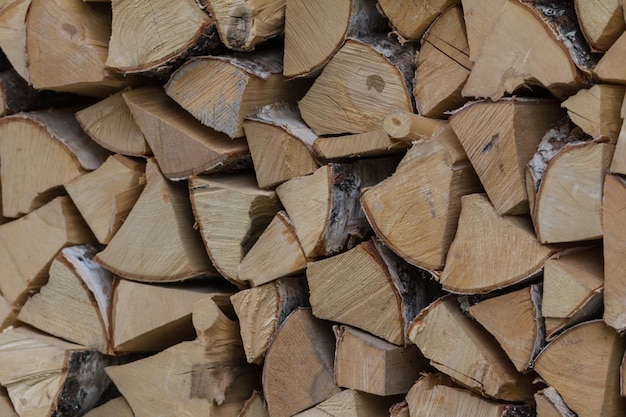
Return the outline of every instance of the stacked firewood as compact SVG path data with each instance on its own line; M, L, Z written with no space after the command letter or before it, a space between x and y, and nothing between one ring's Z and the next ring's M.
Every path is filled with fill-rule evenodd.
M626 19L621 0L1 0L0 11L0 195L0 415L27 417L129 416L142 417L349 417L526 417L626 417L626 268L626 71Z

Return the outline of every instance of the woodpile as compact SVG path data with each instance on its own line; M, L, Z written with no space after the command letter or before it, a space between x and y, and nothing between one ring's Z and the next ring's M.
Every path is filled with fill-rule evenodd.
M0 0L0 305L0 415L10 417L448 417L626 417L626 60L626 3L616 0L174 0Z

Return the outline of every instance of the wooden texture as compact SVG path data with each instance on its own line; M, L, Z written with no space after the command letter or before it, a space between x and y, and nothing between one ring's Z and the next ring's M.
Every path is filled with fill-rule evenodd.
M446 122L438 119L429 118L422 115L400 110L394 110L386 115L383 119L382 123L383 129L391 138L409 142L414 140L431 138L437 131L445 127L447 124Z
M445 10L454 5L460 2L457 0L438 0L426 3L416 0L404 0L400 1L386 0L378 0L378 6L382 12L390 21L393 28L400 36L406 40L419 40L439 15Z
M206 352L219 353L226 358L235 358L239 360L243 358L242 341L240 336L239 325L237 321L232 320L230 316L235 315L230 313L231 307L229 297L219 293L212 295L208 294L193 305L192 320L198 338L198 342L203 346ZM225 346L229 346L228 350L222 348ZM229 312L229 316L225 315Z
M255 391L252 395L246 402L243 408L240 413L237 417L269 417L268 411L261 393Z
M370 132L324 137L326 136L318 137L313 144L312 148L315 155L322 159L329 160L340 160L348 158L358 158L388 156L392 154L401 154L410 146L407 142L390 138L388 134L383 130L376 130Z
M583 33L588 43L594 50L601 51L607 51L610 47L625 30L626 26L622 4L621 0L599 1L588 1L576 0L575 3L577 16Z
M351 389L347 389L337 394L310 409L294 415L294 417L340 417L344 416L365 417L375 417L387 415L390 404L390 399L371 395Z
M27 64L26 43L26 17L32 0L16 0L7 5L0 10L0 47L7 58L11 65L24 80L29 81L29 76Z
M626 84L626 71L621 63L623 55L626 51L626 32L619 37L602 57L594 68L593 71L594 76L603 82L623 85Z
M537 392L535 395L537 417L576 417L576 414L571 411L564 402L562 398L556 390L552 387L549 387Z
M114 399L109 401L102 405L93 409L86 414L85 413L85 417L109 417L113 416L118 417L134 417L132 410L125 399L122 397L118 397Z
M476 62L485 41L490 34L501 13L503 6L509 0L461 0L464 13L464 18L469 48L469 57L472 62Z
M610 168L610 172L619 174L626 175L626 122L622 121L620 130L619 134L617 138L615 150ZM620 116L623 120L626 116L626 108L623 102L620 111Z

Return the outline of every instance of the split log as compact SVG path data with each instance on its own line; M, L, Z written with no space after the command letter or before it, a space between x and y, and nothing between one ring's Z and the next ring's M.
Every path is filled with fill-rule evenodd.
M237 417L269 417L268 411L261 393L254 391L251 397L246 402L241 412Z
M406 142L390 138L388 134L382 130L376 130L374 131L357 134L323 137L318 137L313 144L312 148L315 155L324 160L339 160L352 158L381 157L404 153L410 144Z
M353 389L348 389L337 394L310 409L294 415L294 417L340 417L344 416L363 417L380 417L387 414L391 403L390 399L367 394Z
M293 102L301 98L310 84L308 80L286 82L282 74L282 54L280 50L272 49L246 54L240 54L200 57L189 60L173 73L165 88L166 93L203 124L234 138L244 136L242 125L245 117L255 111L257 107L280 101Z
M26 17L31 4L33 0L14 0L0 10L0 48L7 58L11 65L15 70L24 80L29 81L29 76L27 64L26 43Z
M450 7L459 3L459 0L438 0L425 3L421 1L411 0L396 1L390 0L378 0L378 6L381 11L390 21L391 25L396 33L405 40L419 40L440 14Z
M192 177L189 183L191 203L196 221L201 233L205 248L213 264L220 274L236 285L243 286L242 279L239 278L238 268L244 257L249 252L280 206L278 199L273 191L260 190L256 185L253 177L247 174L237 175L231 175L226 176L200 177ZM278 252L278 256L285 255Z
M448 250L455 234L461 209L461 196L482 191L482 186L455 134L450 127L446 126L433 135L432 139L422 142L416 142L401 161L393 175L376 185L365 189L361 198L361 203L369 221L377 236L396 253L412 264L430 270L439 270L443 267Z
M239 282L248 284L253 287L258 286L282 277L300 274L306 269L307 260L291 222L284 211L279 211L269 225L261 235L255 244L240 262L237 272Z
M305 278L283 278L261 286L241 291L231 296L231 301L240 323L241 338L247 361L251 363L262 364L263 360L270 342L289 314L298 307L308 306L308 291Z
M215 294L203 298L194 304L192 314L192 321L198 338L198 342L204 347L205 351L215 354L219 352L224 356L224 360L231 360L236 357L238 361L244 358L243 343L240 334L240 328L239 323L231 319L235 314L231 310L230 297L219 294ZM228 345L228 349L224 348Z
M85 417L109 417L113 416L118 417L135 417L131 409L126 400L122 397L118 397L98 407L93 409L86 414L85 413Z
M624 32L613 44L602 57L594 68L593 71L594 76L602 82L626 85L626 70L622 63L622 59L626 50L626 32Z
M618 174L626 175L626 107L623 102L620 111L620 118L624 120L621 122L621 128L617 140L615 150L612 162L610 168L610 172ZM626 100L623 101L626 103Z
M385 19L377 12L374 2L367 0L351 0L343 2L327 0L313 4L303 0L286 0L285 33L284 76L289 78L298 77L317 76L322 69L341 47L348 38L356 37L375 32L385 30L387 26Z
M415 345L400 347L361 331L347 326L334 326L333 328L337 339L336 346L334 370L335 380L338 386L381 396L389 396L407 393L421 373L429 369L428 362Z
M409 142L420 139L429 139L438 131L448 124L444 121L426 117L415 113L399 110L395 110L386 115L383 119L382 124L384 130L391 138Z
M581 29L587 41L594 51L607 51L611 46L625 30L626 26L622 4L620 0L601 1L595 0L591 1L575 0L575 7Z
M145 181L144 173L145 169L144 164L121 155L112 155L100 167L93 171L75 178L64 184L65 189L100 243L107 244L119 229L137 200L144 187Z
M473 66L469 58L469 49L463 16L463 10L459 7L452 7L441 14L424 35L421 41L421 47L417 59L417 66L413 89L417 109L419 114L429 117L445 117L445 113L461 106L468 100L460 94ZM455 1L446 1L450 3L458 3Z
M554 125L543 138L534 157L529 161L526 173L526 184L532 205L531 213L537 237L541 243L550 243L582 241L602 238L602 192L605 175L612 161L615 145L609 138L602 136L592 141L566 119Z
M536 393L534 397L536 405L536 413L537 417L577 417L576 414L571 411L564 402L562 398L556 390L551 386Z
M84 133L74 118L71 109L26 113L5 117L0 120L0 153L2 157L0 172L2 179L2 206L4 217L18 217L40 207L61 193L60 185L88 171L98 168L105 160L108 154Z
M530 219L520 216L499 216L484 194L473 194L462 197L461 212L456 235L450 247L445 266L439 279L444 289L452 292L469 294L484 293L503 288L526 281L540 273L546 260L559 251L558 247L541 245L535 236ZM509 242L515 242L515 251L511 252Z
M532 157L542 137L552 124L563 117L564 113L559 107L557 102L550 101L514 98L497 102L481 101L474 102L457 111L451 118L450 123L464 148L498 214L520 214L528 212L528 206L524 174L524 167Z
M44 206L19 219L0 226L0 241L4 249L0 253L0 274L3 278L0 282L1 293L10 305L21 306L28 296L36 292L48 280L48 268L61 249L65 247L95 242L95 238L69 198L65 196L56 198Z
M491 33L502 11L502 9L507 0L461 0L464 13L464 19L469 48L469 57L472 62L476 62L479 56L484 43Z
M329 324L315 318L309 309L298 308L287 317L273 339L267 351L263 371L263 390L269 413L273 417L288 417L307 409L339 393L341 389L334 383L333 372L334 348L335 344L333 334ZM294 374L299 377L293 379Z
M412 112L411 87L415 71L415 48L407 43L403 46L398 42L381 35L348 40L329 62L306 94L299 103L299 109L304 120L317 135L331 134L362 133L379 129L384 116L391 111L399 109Z
M356 327L396 345L403 346L407 344L406 330L413 317L439 295L439 289L428 273L410 266L377 241L367 241L345 253L319 261L308 263L307 276L310 292L310 302L316 317Z
M186 190L168 182L159 171L158 165L153 159L149 159L146 168L147 184L123 225L105 249L96 256L96 261L116 274L126 278L151 282L167 282L184 280L189 278L217 274L203 248L200 235L193 229L194 220ZM156 223L160 227L153 227Z
M567 330L547 345L536 359L535 370L548 384L556 389L570 409L580 416L622 416L626 406L626 398L620 397L620 384L619 365L622 360L626 346L625 340L599 319L577 325ZM574 356L577 361L570 361Z
M86 133L101 146L115 153L133 156L151 156L151 151L141 131L135 122L131 113L122 96L122 92L118 92L76 113L76 118Z
M429 359L432 366L452 377L457 382L488 397L509 401L523 401L532 398L534 390L531 384L532 377L519 374L504 352L499 347L491 335L477 323L463 314L455 298L449 296L437 300L425 309L413 320L408 331L409 337L418 347L425 357Z

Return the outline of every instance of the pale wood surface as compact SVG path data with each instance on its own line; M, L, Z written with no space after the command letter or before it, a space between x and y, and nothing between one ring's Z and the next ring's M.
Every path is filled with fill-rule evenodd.
M571 411L564 402L562 398L556 390L552 387L547 388L537 392L534 397L535 397L537 417L576 417L576 414Z
M29 77L27 64L26 41L26 17L32 0L16 0L9 4L0 11L0 47L14 68L23 79L29 82Z
M626 70L621 62L625 52L626 52L626 32L619 37L602 57L599 61L597 65L593 70L593 74L602 82L620 84L626 84Z
M490 35L503 7L507 0L461 0L464 13L464 18L469 48L469 57L472 62L476 62L486 38Z
M388 134L383 130L375 130L375 131L356 134L352 134L336 136L322 137L317 138L313 145L313 153L323 159L331 160L337 159L386 156L393 154L401 154L410 146L407 142L390 138Z
M387 398L372 395L351 389L346 389L310 409L294 415L294 417L341 417L345 416L364 417L379 417L387 415L391 401Z
M576 11L582 31L591 47L595 50L600 51L606 51L626 29L626 25L621 0L611 0L605 1L593 0L591 1L575 0Z
M0 392L0 411L3 416L10 417L19 417L14 408L8 395L8 393L4 387Z
M377 3L384 15L389 19L394 30L402 37L407 40L419 40L436 18L445 10L454 5L459 3L459 0L437 0L426 3L416 0L403 0L399 1L387 0L381 0Z
M269 417L268 411L261 393L256 391L255 391L249 399L245 403L243 408L240 413L237 417Z
M618 135L614 154L612 162L610 168L610 172L619 174L626 175L626 122L623 121ZM626 115L626 107L623 102L620 111L620 117L624 119Z
M236 359L238 361L243 359L244 355L240 333L240 328L238 322L231 319L226 313L230 308L230 298L225 294L216 294L210 295L208 293L206 297L202 298L193 305L192 320L200 344L204 346L205 351L210 352L218 360L219 354L223 355L225 361Z
M383 119L382 123L383 129L391 138L409 142L420 139L427 139L433 136L439 130L445 127L447 123L441 120L423 116L423 115L401 110L394 110L386 115Z
M85 417L134 417L132 410L128 404L128 402L122 397L118 397L113 399L98 407L93 409L86 414L85 413Z

